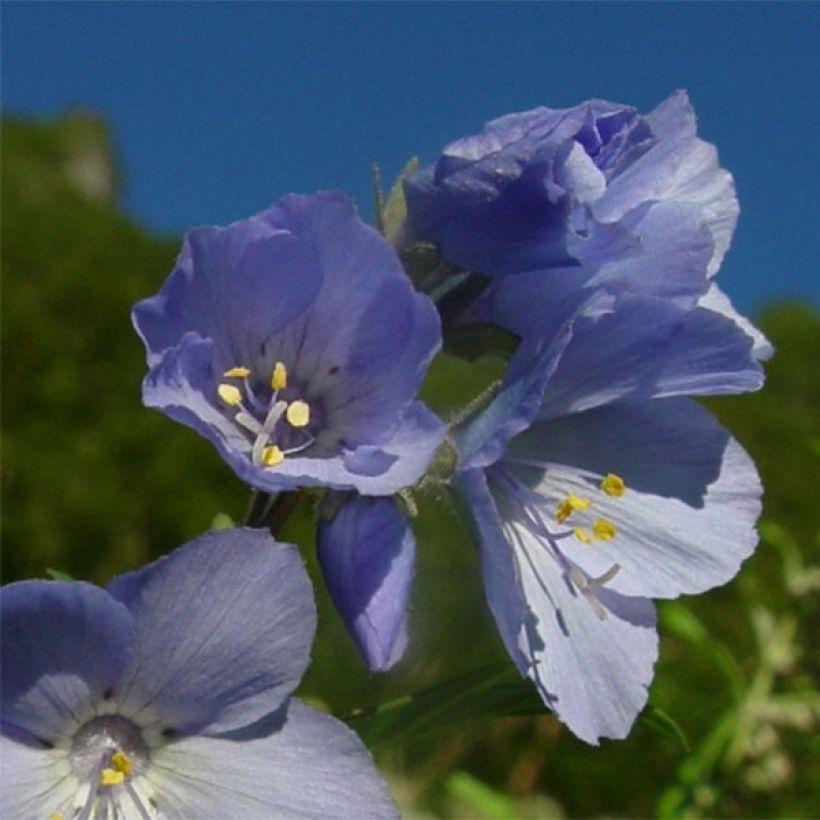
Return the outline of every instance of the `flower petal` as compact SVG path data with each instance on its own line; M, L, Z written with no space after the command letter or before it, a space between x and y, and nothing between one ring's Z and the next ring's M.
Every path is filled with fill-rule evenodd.
M553 374L572 336L572 328L565 325L556 332L554 337L531 336L522 342L508 365L500 390L490 404L456 431L456 443L460 469L465 470L490 464L500 458L509 439L527 427L537 412L541 404L544 387Z
M444 423L420 402L415 402L407 408L397 429L389 440L378 447L367 446L343 451L340 458L288 457L272 471L253 466L248 459L233 459L232 464L239 475L255 487L270 491L276 491L301 486L324 486L339 490L354 489L365 495L388 495L416 483L424 474L436 450L444 440L446 432Z
M707 267L710 276L716 272L729 246L739 212L732 175L719 166L716 148L695 137L695 116L685 92L676 92L645 118L659 138L656 144L610 183L606 192L594 205L595 216L605 222L619 220L639 202L668 200L692 206L697 210L701 222L712 238L713 248Z
M410 588L415 566L415 538L396 500L387 497L373 498L354 496L346 500L331 520L320 519L317 537L318 556L329 592L353 639L371 670L385 671L399 660L406 641L399 640L404 628Z
M532 679L545 702L578 737L593 744L601 737L624 738L647 700L657 649L654 607L646 598L624 596L603 588L595 594L606 615L603 620L570 581L545 544L517 519L514 509L497 508L483 476L476 471L458 484L473 512L477 526L487 595L507 649L521 672Z
M87 583L30 580L4 586L0 598L0 619L3 631L1 666L0 707L3 722L24 730L42 741L53 743L93 715L95 706L120 680L133 648L134 626L132 614L104 590Z
M698 301L698 306L720 313L728 317L746 333L753 341L752 356L759 361L766 361L774 354L774 348L764 334L747 319L736 311L729 298L716 284L712 283L709 289Z
M184 820L195 817L204 820L247 820L251 818L314 818L345 817L377 820L398 817L397 809L387 794L386 785L365 748L356 735L339 721L292 699L280 712L264 722L268 730L259 736L236 739L189 737L157 750L148 777L154 788L159 811L170 820Z
M503 464L553 503L570 492L592 499L589 518L605 517L615 525L616 537L586 546L571 538L561 542L569 558L583 563L591 574L602 573L615 562L622 568L607 586L624 594L671 598L683 593L697 593L729 581L754 549L758 539L754 525L760 511L761 486L752 461L732 437L696 402L685 399L665 399L638 405L614 405L535 425L512 444ZM614 498L599 490L600 478L610 472L620 475L627 486L623 495ZM533 471L538 464L547 469L542 473Z
M64 749L49 749L22 743L0 735L0 815L4 818L46 818L73 798L79 785L71 772Z
M309 250L288 231L272 223L270 210L222 228L210 227L195 229L187 234L175 267L158 294L135 304L132 314L134 326L146 346L149 365L158 364L165 350L175 347L186 333L191 332L213 340L222 357L232 364L249 361L249 356L275 332L300 316L315 298L322 282Z
M213 733L246 725L277 708L298 683L308 663L315 626L315 610L310 583L298 554L290 545L278 544L263 530L239 529L208 532L150 565L114 579L107 588L133 612L137 629L134 659L117 694L123 715L142 720L147 714L174 730Z
M548 384L539 418L553 418L626 398L634 399L691 394L712 395L743 392L758 389L763 383L762 367L752 354L752 339L727 317L703 308L687 310L660 299L622 297L609 312L580 317L575 323L572 340Z

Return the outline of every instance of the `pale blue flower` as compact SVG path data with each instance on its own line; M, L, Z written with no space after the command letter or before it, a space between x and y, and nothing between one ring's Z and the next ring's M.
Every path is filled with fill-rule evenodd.
M145 568L113 579L105 589L83 582L23 581L2 588L2 715L0 813L5 818L88 820L95 818L262 820L278 817L396 817L396 811L365 747L341 722L290 697L306 668L315 627L315 610L309 581L296 550L255 529L209 532Z

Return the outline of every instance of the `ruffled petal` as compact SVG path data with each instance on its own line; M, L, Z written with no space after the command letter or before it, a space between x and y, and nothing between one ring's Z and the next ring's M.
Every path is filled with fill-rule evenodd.
M308 663L315 626L315 611L311 586L297 551L289 545L276 543L265 531L248 529L210 531L150 565L114 579L107 588L133 612L137 628L134 659L116 693L121 713L138 721L154 718L172 730L214 733L247 725L278 707L298 683Z
M64 749L48 749L17 742L5 736L0 736L0 815L4 818L47 818L71 801L80 785L71 773Z
M544 701L579 738L594 744L601 737L624 738L646 702L657 652L654 609L651 601L640 597L628 597L603 588L597 590L595 609L568 577L569 567L560 565L547 546L517 518L514 508L496 507L482 476L475 475L460 487L474 513L481 550L486 592L506 646L521 672L532 679Z
M386 785L361 741L344 724L295 700L290 700L286 707L260 725L257 735L234 739L191 737L169 745L157 751L148 774L160 813L168 820L187 820L194 817L203 820L247 820L251 818L315 818L344 817L377 820L397 817L398 813L386 790Z
M4 586L0 598L0 621L2 625L2 685L0 689L2 722L24 730L42 741L52 743L65 736L94 714L94 709L119 682L133 649L134 625L132 614L104 590L87 583L30 580Z
M353 639L371 670L385 671L398 661L406 644L405 625L410 588L415 568L415 538L396 501L390 497L372 498L354 496L346 500L330 520L320 519L317 537L318 557L329 592Z
M587 525L599 516L613 522L616 537L584 545L572 537L560 542L568 557L582 564L595 576L617 563L621 569L607 586L623 594L669 598L684 593L697 593L727 582L737 573L743 560L749 556L759 540L754 526L760 512L761 485L753 462L735 440L696 402L685 399L666 399L638 405L614 405L532 426L510 446L503 465L541 494L549 511L569 492L593 501L589 509L573 515L564 527ZM611 472L621 477L627 486L622 496L609 496L600 489L601 478Z
M579 317L574 325L573 338L547 386L539 418L553 418L626 398L635 399L692 394L711 395L737 393L758 389L763 383L762 367L752 354L752 339L726 316L701 308L686 310L663 300L623 297L610 309L597 315Z
M745 333L753 340L752 356L759 361L766 361L773 355L774 349L770 342L760 330L745 317L737 312L728 296L713 282L709 289L698 301L698 306L714 311L728 317Z
M639 202L671 201L692 206L697 212L701 223L712 238L713 250L708 261L707 270L710 276L716 272L729 246L737 221L739 209L731 174L719 166L717 152L713 146L695 137L695 116L685 92L676 92L645 118L659 138L654 146L613 180L604 195L593 205L596 218L608 222L619 220Z

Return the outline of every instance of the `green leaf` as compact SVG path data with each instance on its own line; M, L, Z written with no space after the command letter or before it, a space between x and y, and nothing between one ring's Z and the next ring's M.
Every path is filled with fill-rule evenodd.
M62 571L51 568L47 568L46 573L51 579L61 581L71 581L75 580L72 576Z
M642 725L680 745L687 754L692 750L685 734L679 724L665 712L656 706L648 705L639 716L637 722Z
M467 721L490 717L543 715L547 710L531 683L519 676L516 670L506 663L498 663L468 673L415 694L392 701L376 708L349 715L345 719L371 749L381 746L402 742L413 737L441 730Z

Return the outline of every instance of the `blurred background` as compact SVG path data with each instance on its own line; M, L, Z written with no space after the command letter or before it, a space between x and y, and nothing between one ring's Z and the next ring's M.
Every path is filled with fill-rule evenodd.
M625 741L587 747L513 688L489 710L514 716L476 717L463 698L475 669L508 670L506 657L486 609L470 536L446 496L424 499L416 527L420 553L408 657L389 675L367 675L315 576L321 616L314 661L301 693L341 715L440 684L430 701L439 704L385 737L359 720L407 817L811 817L820 815L819 651L820 532L816 478L820 461L820 298L818 213L820 110L817 103L818 4L96 4L4 3L2 68L3 456L3 581L45 576L49 567L99 582L172 549L207 528L219 512L241 521L249 494L204 439L139 404L144 352L128 321L132 302L157 290L173 263L185 227L242 219L287 192L339 187L354 195L364 219L371 214L370 163L376 160L388 180L413 153L431 161L447 141L478 130L487 118L540 104L563 107L597 95L650 110L677 87L688 88L699 115L701 136L719 146L722 162L736 176L743 214L720 280L739 308L752 315L777 347L763 392L709 402L757 461L766 489L761 548L726 589L660 605L662 650L651 698L654 708ZM282 536L300 544L313 572L310 499L296 509ZM424 396L440 413L451 412L456 398L433 373Z

